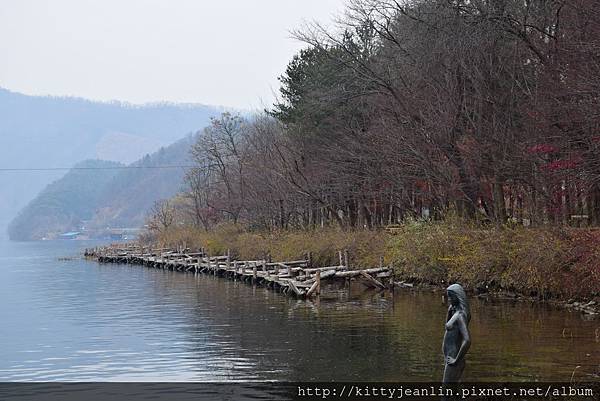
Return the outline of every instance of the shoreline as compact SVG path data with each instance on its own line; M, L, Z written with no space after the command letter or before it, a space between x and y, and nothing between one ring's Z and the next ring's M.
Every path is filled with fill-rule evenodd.
M342 279L348 281L360 280L365 285L379 291L396 291L409 290L414 291L441 292L443 298L446 285L421 282L395 275L394 271L382 265L378 268L351 268L344 265L344 255L347 263L347 252L338 252L340 264L336 266L314 267L309 254L306 259L276 262L264 260L234 260L228 251L227 255L210 256L203 248L198 252L191 252L187 249L154 248L154 252L145 251L145 247L136 242L131 242L84 250L84 257L102 263L123 263L183 272L206 273L266 286L283 293L304 299L320 295L322 285L326 286L328 280ZM473 298L525 302L550 305L556 308L580 313L587 318L596 319L600 317L600 307L597 298L584 300L543 298L500 289L468 289L467 292Z
M240 259L261 259L271 256L275 259L291 260L311 252L314 263L323 266L342 264L338 261L340 252L344 254L348 266L359 268L387 265L393 269L395 280L418 286L433 286L440 290L446 288L448 283L460 283L470 294L477 295L496 293L508 299L520 298L549 303L594 314L600 312L600 230L547 226L534 227L512 226L485 226L473 224L457 218L448 218L440 221L408 221L394 226L393 230L344 230L334 227L301 230L285 229L270 231L250 230L241 225L220 225L208 231L186 226L146 233L145 243L196 248L204 247L213 254L224 254L228 249Z
M517 293L504 290L495 290L478 293L470 289L465 291L471 297L481 299L490 299L502 301L525 302L548 305L558 309L581 313L581 315L593 319L600 319L600 303L596 300L587 299L582 301L554 299L546 299ZM414 283L404 281L400 282L396 282L396 288L403 290L425 291L427 292L442 293L443 298L446 287L441 285L426 283Z

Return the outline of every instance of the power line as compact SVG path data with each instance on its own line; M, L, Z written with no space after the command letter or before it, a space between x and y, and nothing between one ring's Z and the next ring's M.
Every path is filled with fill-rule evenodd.
M193 168L197 166L189 165L165 165L163 166L116 166L108 167L110 166L102 167L50 167L28 168L0 168L0 172L32 171L59 171L82 170L113 170L136 169L164 169L187 168Z

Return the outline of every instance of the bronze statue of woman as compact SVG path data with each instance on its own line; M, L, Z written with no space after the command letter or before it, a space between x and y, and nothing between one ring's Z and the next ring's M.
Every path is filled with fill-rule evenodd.
M443 351L445 359L445 367L443 379L443 383L452 383L459 382L465 367L465 357L471 343L468 327L470 319L470 310L466 294L462 286L458 284L452 284L447 289L448 300L450 304L447 315L445 327L445 333L443 343Z

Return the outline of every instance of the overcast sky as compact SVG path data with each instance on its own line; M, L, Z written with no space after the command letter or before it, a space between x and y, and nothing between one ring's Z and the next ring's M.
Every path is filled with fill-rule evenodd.
M71 95L102 100L121 100L137 103L157 101L192 102L248 109L260 108L273 102L273 93L278 87L277 76L282 74L288 61L303 45L290 37L289 31L302 25L303 21L317 20L328 25L343 9L344 0L0 0L0 87L29 94Z

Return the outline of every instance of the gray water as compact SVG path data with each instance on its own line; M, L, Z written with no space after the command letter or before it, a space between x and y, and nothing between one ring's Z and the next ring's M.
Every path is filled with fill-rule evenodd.
M79 255L82 248L92 244L83 242L58 242L0 243L0 381L359 381L438 381L443 373L441 346L446 308L441 302L441 294L417 291L397 291L395 295L376 293L359 285L326 294L317 302L295 300L266 289L210 276L161 271L130 265L102 265L79 258L65 261L59 257ZM587 320L581 314L528 303L472 299L472 320L470 326L473 340L464 377L465 381L597 380L600 369L600 320Z

